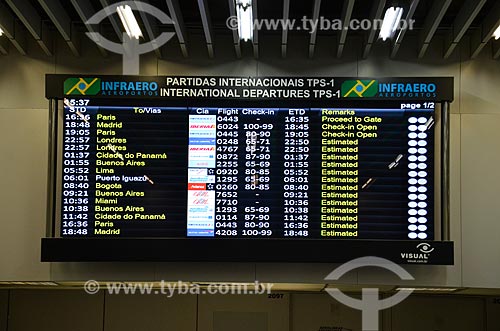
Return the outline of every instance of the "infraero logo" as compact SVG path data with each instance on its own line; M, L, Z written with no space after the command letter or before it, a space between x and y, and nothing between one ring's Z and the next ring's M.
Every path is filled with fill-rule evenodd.
M67 78L64 83L64 95L97 95L101 90L101 78Z
M378 80L347 80L342 83L341 88L341 93L343 97L359 98L366 97L374 97L378 92Z

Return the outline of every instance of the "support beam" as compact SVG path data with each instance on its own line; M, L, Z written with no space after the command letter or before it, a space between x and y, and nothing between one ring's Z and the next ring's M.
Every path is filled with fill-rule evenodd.
M124 41L123 40L123 33L121 24L118 19L116 9L117 6L110 6L112 5L109 0L100 0L101 5L106 9L106 14L120 42Z
M198 5L200 12L205 37L207 45L207 49L209 57L212 58L214 57L214 36L212 26L209 9L208 5L207 0L198 0Z
M493 59L500 59L500 45L498 43L494 43L493 48Z
M79 47L80 49L79 41L74 34L72 27L71 20L69 16L64 8L58 0L38 0L38 1L60 33L75 57L80 55Z
M72 3L80 18L81 18L84 23L88 21L96 12L91 4L88 0L71 0L71 4ZM108 55L107 51L102 47L96 44L102 56L105 57ZM86 24L86 29L87 27L88 32L100 32L95 29L93 25Z
M22 22L26 28L32 35L47 56L52 56L52 41L49 34L44 25L40 16L35 8L31 4L28 0L6 0L6 2L12 10Z
M174 24L176 35L179 41L182 53L184 57L188 57L187 42L187 36L183 18L181 13L179 4L177 0L166 0L169 11L170 16Z
M14 32L14 19L6 7L0 2L0 29L2 30L4 35L0 36L0 54L7 55L9 48L7 39L11 40L12 36Z
M157 25L152 23L149 15L143 10L139 10L139 13L148 37L152 41L158 36L160 35L160 31ZM153 41L154 51L158 59L163 57L162 47L157 44ZM150 4L150 0L142 0L137 2L137 6L139 9L143 9L141 3Z
M486 17L483 21L479 29L472 35L471 42L471 57L472 59L476 58L481 51L488 42L488 41L492 39L493 34L500 24L500 1L497 1Z
M281 47L281 54L282 58L285 58L287 54L288 31L288 24L285 22L288 22L289 18L290 0L284 0L283 13L283 22L284 22L282 34Z
M452 27L452 31L449 36L447 45L445 48L444 59L448 58L453 52L463 36L466 32L477 15L486 2L486 0L467 0L462 7L456 17Z
M312 58L314 55L317 33L317 29L311 33L310 41L309 46L309 58ZM314 2L313 13L312 18L313 22L318 22L321 4L321 0L315 0Z
M7 38L2 38L0 35L0 54L3 55L7 55L8 53L9 47L8 43Z
M339 42L336 55L338 59L339 58L341 57L344 49L345 43L346 38L349 26L355 1L356 0L344 0L343 10L342 15L342 19L341 17L343 24L342 29L340 33Z
M238 30L236 29L232 29L233 41L233 42L235 49L236 57L238 58L242 58L241 45ZM236 9L235 1L233 0L228 0L230 17L234 17L233 18L237 16Z
M452 2L452 0L435 0L428 15L427 16L423 25L423 28L419 36L419 47L418 58L422 58L425 54L435 33L447 10Z
M252 42L253 46L253 50L254 58L259 58L259 43L258 39L259 35L259 31L256 27L252 21L253 29L253 38ZM252 0L252 11L253 19L254 21L258 19L257 2L257 0Z
M382 15L383 15L384 9L386 2L386 0L376 0L378 1L374 1L374 2L370 16L370 18L372 22L377 19L381 19ZM372 29L371 29L366 40L366 42L364 46L362 54L362 58L365 59L367 58L371 50L374 41L376 36L379 32L378 30Z
M0 3L0 28L4 33L5 37L0 37L0 42L3 42L0 45L0 52L7 55L8 49L7 38L22 55L26 55L26 34L22 26L15 19L6 6Z
M400 47L406 32L408 29L408 25L413 18L414 13L418 5L420 0L413 0L411 3L406 16L405 17L407 24L404 28L400 29L392 47L390 57L393 58L395 57Z

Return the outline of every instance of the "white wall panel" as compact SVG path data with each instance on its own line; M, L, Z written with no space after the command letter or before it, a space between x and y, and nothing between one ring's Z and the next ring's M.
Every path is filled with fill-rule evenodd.
M41 264L40 259L40 238L45 236L47 165L47 159L48 111L43 109L0 109L0 132L1 136L0 153L0 280L49 280L49 264Z
M419 331L428 330L432 331L436 330L443 331L465 331L472 330L479 331L484 330L485 326L484 313L484 302L481 298L435 297L419 297L415 296L409 298L391 309L392 322L391 320L392 331Z
M461 184L462 240L463 270L463 282L465 287L500 287L500 251L499 247L500 225L499 191L500 183L500 172L498 171L500 162L499 144L500 140L500 116L491 114L476 115L462 114L461 164L462 180Z
M147 295L136 294L132 295L128 295L122 294L118 295L106 294L105 305L104 331L175 331L179 330L188 331L196 331L197 297L194 295L178 295L170 296L164 295L160 292L153 292L153 294Z
M308 294L298 293L291 296L291 317L292 331L329 330L342 331L346 330L361 331L361 311L350 308L342 304L335 300L327 294L323 293L319 294Z
M58 291L60 290L11 290L10 302L8 331L25 331L29 330L46 331L102 331L103 323L103 294L88 295L82 290Z
M289 330L289 294L285 294L281 297L269 298L267 294L259 295L247 294L249 295L207 295L198 296L198 331L228 331L235 330L230 328L233 324L235 318L247 319L252 316L260 320L253 326L260 328L256 331L285 331ZM263 325L262 319L266 319L267 329ZM221 315L224 311L226 314Z

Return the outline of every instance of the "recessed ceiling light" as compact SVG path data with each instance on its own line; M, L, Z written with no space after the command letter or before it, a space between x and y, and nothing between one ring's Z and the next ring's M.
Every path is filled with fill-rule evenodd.
M493 36L495 39L496 40L500 39L500 24L495 31L494 30ZM1 36L1 32L0 34Z
M386 10L380 31L379 37L384 41L388 39L388 38L392 38L399 25L403 12L403 8L399 7L391 7Z
M236 3L236 10L238 22L238 30L240 39L244 41L253 40L253 21L252 4L251 0L236 0L235 5Z
M117 11L120 18L128 36L132 39L133 38L138 39L143 36L142 32L134 15L130 6L128 4L123 6L118 6Z

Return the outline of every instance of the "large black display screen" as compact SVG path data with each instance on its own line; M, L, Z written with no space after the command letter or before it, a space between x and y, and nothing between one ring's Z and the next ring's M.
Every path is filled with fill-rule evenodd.
M365 239L434 240L434 102L415 102L388 101L375 105L349 108L333 101L323 107L296 107L282 99L282 104L269 107L214 102L207 104L197 102L181 107L168 105L168 102L144 103L140 99L117 103L110 99L69 98L64 100L60 236L65 237L147 237L204 238L260 238Z

